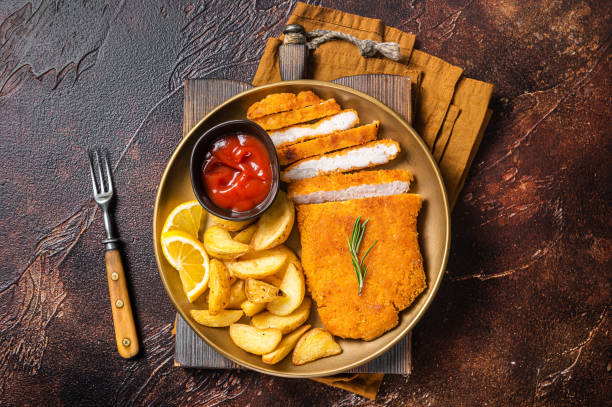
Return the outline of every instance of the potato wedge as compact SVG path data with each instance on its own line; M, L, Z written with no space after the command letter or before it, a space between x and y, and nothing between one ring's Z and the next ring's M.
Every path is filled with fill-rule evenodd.
M264 277L259 280L261 280L278 287L280 287L283 278L287 268L289 264L294 264L298 270L303 271L300 259L298 257L291 249L284 245L279 245L273 249L276 250L287 255L287 259L284 267L280 271L273 275Z
M252 223L256 219L252 219L244 221L234 221L228 220L221 218L209 213L209 217L212 225L215 225L219 227L228 231L233 232L239 231L243 229L248 225Z
M272 205L261 217L258 222L258 226L251 240L251 247L255 250L263 250L272 248L285 242L289 236L295 220L295 209L293 203L284 192L279 190L277 197Z
M220 259L227 260L235 259L249 252L251 248L246 244L238 242L232 239L229 232L217 226L211 226L204 232L204 246L208 254L213 257Z
M281 252L286 254L287 256L287 265L291 263L295 265L299 270L302 270L302 266L301 261L297 255L288 247L284 245L282 245L277 247L277 249Z
M243 310L223 310L219 312L215 315L213 315L207 310L191 310L190 313L191 317L198 323L205 326L210 327L226 327L231 325L237 322L241 318L243 314Z
M267 303L271 301L280 296L278 287L256 279L248 278L245 284L245 294L248 300L254 303Z
M266 303L254 303L248 300L245 300L241 305L241 307L244 312L247 316L251 317L259 313L265 309Z
M247 299L244 290L244 280L238 280L230 287L230 297L229 302L226 308L231 309L241 309L241 304Z
M279 329L284 335L294 330L304 323L308 318L310 314L311 306L312 301L307 297L305 297L300 306L294 311L288 315L282 316L275 315L269 312L263 312L252 317L250 324L259 329L265 329L272 328Z
M342 352L340 345L335 341L330 332L320 328L314 328L301 337L295 346L293 353L292 360L295 365L300 365L322 358L338 354Z
M243 230L239 232L235 235L233 239L238 242L246 244L250 244L250 242L257 228L257 224L252 224Z
M284 266L287 258L287 254L277 249L272 249L256 252L251 252L243 256L239 260L231 261L227 261L226 264L231 274L241 279L254 278L256 279L275 274Z
M280 288L284 296L279 297L268 303L267 310L276 315L284 316L290 314L300 306L305 294L305 282L303 272L293 264L289 264L284 276Z
M285 358L293 349L301 336L309 329L312 325L306 324L297 329L293 332L283 337L281 341L276 348L272 352L262 355L262 361L267 364L275 364L279 362Z
M208 309L211 315L215 315L229 304L230 296L230 288L231 288L229 272L224 264L218 260L212 259L210 266L209 294L208 299Z
M263 281L276 287L280 287L280 286L282 282L282 278L277 275L281 273L277 273L277 274L265 277L260 280Z
M233 342L239 347L248 352L258 355L268 353L275 349L281 340L282 334L280 330L272 329L260 330L249 325L243 324L231 324L229 330L229 335Z

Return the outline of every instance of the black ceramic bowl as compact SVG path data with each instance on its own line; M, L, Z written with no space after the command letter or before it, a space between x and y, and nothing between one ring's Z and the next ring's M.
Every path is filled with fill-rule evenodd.
M280 181L278 160L273 142L265 130L255 123L248 120L233 120L216 125L204 133L196 142L191 153L190 172L193 189L197 199L204 208L211 213L224 219L237 221L250 219L261 214L270 207L277 195ZM221 137L235 132L242 132L250 134L258 138L264 145L269 156L272 169L272 181L270 190L266 198L259 204L250 210L242 212L236 212L230 209L219 207L211 200L209 196L201 174L206 154L212 144Z

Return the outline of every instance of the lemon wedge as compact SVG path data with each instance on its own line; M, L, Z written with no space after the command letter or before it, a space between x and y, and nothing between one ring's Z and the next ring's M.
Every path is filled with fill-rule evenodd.
M171 230L176 230L183 231L196 238L198 237L199 231L203 229L205 219L207 213L197 200L193 200L181 204L174 208L167 218L162 229L162 234Z
M207 289L208 285L210 271L209 258L202 243L190 234L180 230L171 230L162 234L161 243L164 255L170 264L178 270L181 281L189 302L193 302Z

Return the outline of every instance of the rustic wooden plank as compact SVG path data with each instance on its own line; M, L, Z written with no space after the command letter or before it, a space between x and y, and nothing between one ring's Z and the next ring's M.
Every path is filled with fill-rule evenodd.
M306 62L308 51L305 45L301 44L284 44L279 47L279 68L282 80L297 80L306 78Z
M185 80L184 124L183 129L184 135L212 109L225 100L244 90L249 89L251 85L240 82L217 79ZM372 74L340 78L334 82L355 88L380 100L395 110L406 120L411 123L411 83L409 78L390 75ZM229 369L240 368L237 364L225 358L210 347L196 334L178 314L176 329L175 363L184 367L192 367ZM403 374L411 373L411 332L391 349L380 357L349 372L361 372Z
M369 74L365 75L358 75L343 77L332 81L332 82L344 85L360 91L372 96L391 108L410 124L413 122L412 97L412 88L410 78L402 76L383 74Z

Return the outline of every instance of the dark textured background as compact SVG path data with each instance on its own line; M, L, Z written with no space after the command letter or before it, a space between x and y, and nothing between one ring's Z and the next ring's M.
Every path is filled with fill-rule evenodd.
M612 231L610 217L611 194L612 43L611 1L468 1L325 1L320 4L381 19L387 24L417 34L417 47L465 68L465 75L493 83L495 113L453 215L453 249L446 276L435 302L414 332L414 373L410 376L386 376L376 402L313 382L281 379L248 372L196 371L173 367L172 308L157 274L150 235L155 191L165 164L181 137L183 79L201 77L222 77L250 81L268 36L278 35L295 2L270 0L186 2L166 1L0 1L0 357L0 405L42 404L89 405L269 405L456 405L603 405L611 399L612 344L610 330ZM103 226L91 199L84 151L94 145L109 149L116 170L117 214L144 353L133 361L122 361L115 348L102 251Z

